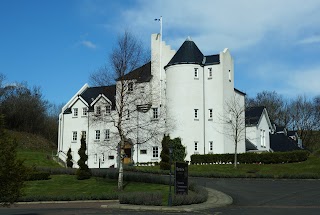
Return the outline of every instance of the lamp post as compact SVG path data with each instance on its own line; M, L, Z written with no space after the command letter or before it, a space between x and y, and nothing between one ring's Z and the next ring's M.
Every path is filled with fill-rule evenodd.
M172 147L171 142L170 140L169 151L169 158L170 156L169 160L170 168L169 179L170 177L169 182L169 195L168 202L168 206L172 206L172 199L171 186L172 182L171 184L172 180L172 167L171 169L172 163Z

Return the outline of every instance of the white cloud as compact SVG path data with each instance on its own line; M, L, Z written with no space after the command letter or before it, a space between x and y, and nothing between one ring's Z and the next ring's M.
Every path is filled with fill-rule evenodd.
M303 39L299 41L298 40L298 44L309 44L320 43L320 36L310 36L312 37L308 37Z
M84 40L80 42L80 44L88 48L92 49L96 49L97 47L93 42L86 40Z

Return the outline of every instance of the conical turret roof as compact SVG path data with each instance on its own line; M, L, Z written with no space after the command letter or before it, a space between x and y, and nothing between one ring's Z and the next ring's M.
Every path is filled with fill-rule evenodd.
M204 56L195 43L189 38L186 39L186 40L178 50L171 60L170 61L166 66L167 67L171 65L180 64L202 64Z

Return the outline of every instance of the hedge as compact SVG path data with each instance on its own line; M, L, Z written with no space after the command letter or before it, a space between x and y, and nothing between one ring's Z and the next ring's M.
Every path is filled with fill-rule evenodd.
M288 163L299 162L307 160L310 152L303 150L298 151L285 152L263 153L260 154L256 153L243 153L237 155L237 159L239 163L245 163L249 164L256 163L271 164ZM195 154L191 156L191 164L203 164L226 163L233 163L234 159L234 154L207 154L203 155Z

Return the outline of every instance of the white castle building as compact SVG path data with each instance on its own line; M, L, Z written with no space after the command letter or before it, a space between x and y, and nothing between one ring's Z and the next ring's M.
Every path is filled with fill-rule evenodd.
M151 61L144 65L123 76L126 86L125 103L122 125L127 141L125 147L125 163L135 163L160 162L161 141L164 134L169 134L171 138L180 137L187 150L186 160L190 161L190 156L194 154L223 153L234 153L235 145L231 133L232 115L229 111L227 102L235 98L239 105L244 108L244 93L234 88L234 64L228 48L218 54L205 56L191 39L187 39L176 52L162 41L159 34L152 34L151 39ZM120 95L119 90L120 80L114 86L90 87L86 84L78 91L62 109L59 120L58 157L65 162L67 151L71 148L75 168L79 159L78 150L80 146L80 140L82 136L86 139L87 146L88 164L89 168L100 168L116 167L118 162L118 153L117 146L120 140L115 122L119 119L118 108ZM245 141L243 137L237 144L237 152L242 153L246 151ZM229 119L230 123L224 123L225 119ZM243 111L243 121L245 116Z

